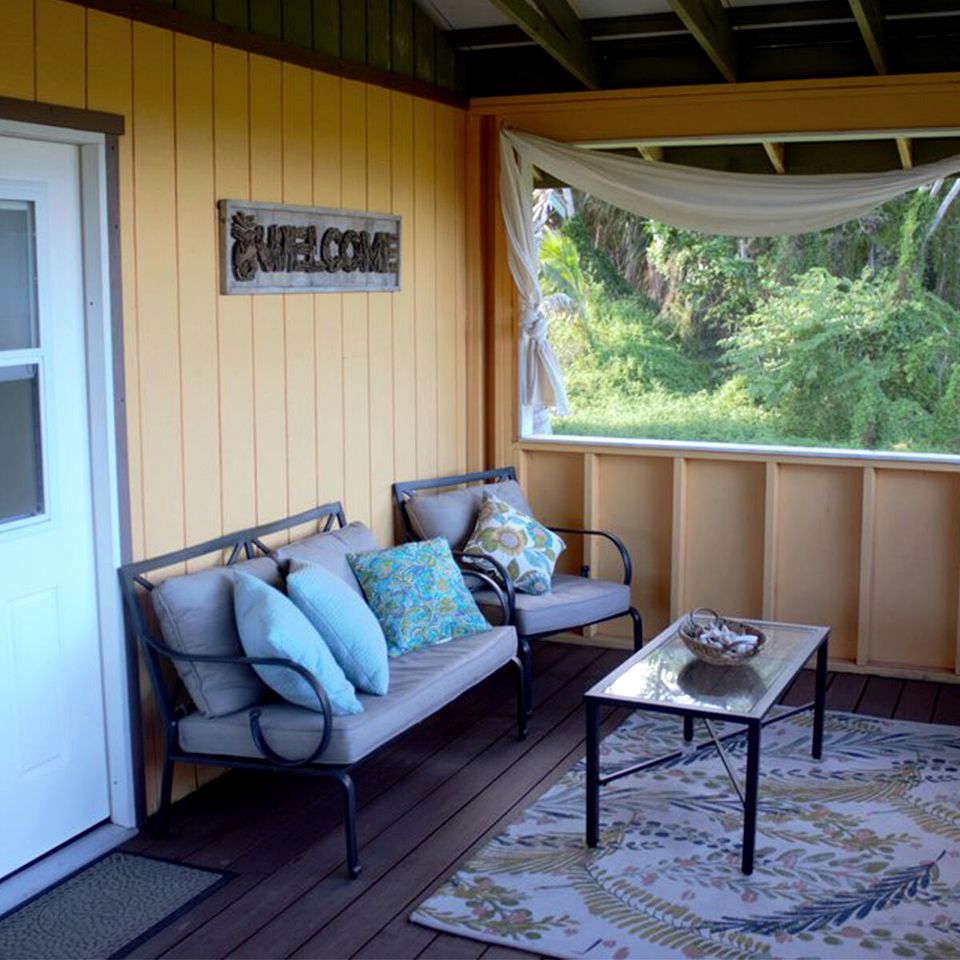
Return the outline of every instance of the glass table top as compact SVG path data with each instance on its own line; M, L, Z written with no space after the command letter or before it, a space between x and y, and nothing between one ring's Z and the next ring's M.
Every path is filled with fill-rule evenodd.
M751 621L766 634L766 643L758 654L744 663L735 665L714 665L698 660L686 647L678 635L676 622L588 692L587 696L639 706L650 705L728 716L762 717L829 632L823 627Z

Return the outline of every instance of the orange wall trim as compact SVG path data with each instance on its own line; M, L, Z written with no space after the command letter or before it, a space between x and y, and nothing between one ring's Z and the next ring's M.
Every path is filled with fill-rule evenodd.
M827 80L725 84L475 99L470 102L470 113L496 117L501 124L557 140L583 142L629 139L814 133L952 129L960 131L960 73L865 77Z

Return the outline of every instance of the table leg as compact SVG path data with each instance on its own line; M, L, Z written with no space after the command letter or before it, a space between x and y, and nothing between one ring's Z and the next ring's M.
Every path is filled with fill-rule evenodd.
M814 713L812 755L814 759L821 759L822 751L824 725L825 703L829 632L820 645L817 652Z
M585 700L586 728L586 844L593 849L598 844L599 826L599 728L598 705L590 700Z
M683 738L686 743L690 743L693 739L694 727L694 719L692 715L685 714L683 717Z
M758 799L760 750L762 725L760 721L753 721L748 724L747 737L748 745L746 779L746 789L744 801L744 824L742 850L742 872L747 875L753 873Z

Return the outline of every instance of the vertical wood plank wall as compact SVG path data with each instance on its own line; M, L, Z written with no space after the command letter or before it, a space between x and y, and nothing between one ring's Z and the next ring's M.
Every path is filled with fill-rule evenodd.
M653 636L686 610L704 605L730 614L832 626L831 656L836 666L876 673L960 681L960 466L872 460L822 460L801 456L706 452L560 441L519 443L517 450L529 499L546 523L609 529L623 537L635 562L633 601L645 616L645 636ZM623 570L613 549L603 542L594 547L590 560L597 575L617 579ZM627 647L631 635L629 620L600 625L599 634ZM580 562L580 545L571 542L574 569Z
M124 114L127 125L120 152L125 357L133 552L135 559L170 551L247 525L274 520L328 500L344 499L349 517L369 523L383 542L392 542L391 481L465 470L467 458L465 192L464 174L465 113L456 109L198 40L57 0L5 0L0 6L0 95ZM391 211L402 215L402 291L397 294L311 294L221 297L218 292L216 199L225 197ZM146 756L151 772L158 747L153 721L147 724ZM196 785L197 775L189 771L177 786L180 793Z

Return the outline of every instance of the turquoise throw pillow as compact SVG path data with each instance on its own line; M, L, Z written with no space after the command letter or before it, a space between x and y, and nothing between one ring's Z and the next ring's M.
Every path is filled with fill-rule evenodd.
M297 662L316 677L328 695L334 716L360 713L363 709L352 686L321 637L307 619L284 594L255 577L237 572L234 579L234 610L242 646L248 657L280 657ZM318 711L320 707L312 689L303 677L287 667L254 665L254 669L264 682L283 698L295 705Z
M347 558L361 587L386 636L389 656L397 656L461 636L486 631L489 627L464 583L446 539L436 539L406 544L387 550L361 554L348 554Z
M386 639L378 620L358 592L336 576L319 566L292 560L287 585L288 596L310 622L324 640L349 681L360 691L383 696L388 691L389 671Z

